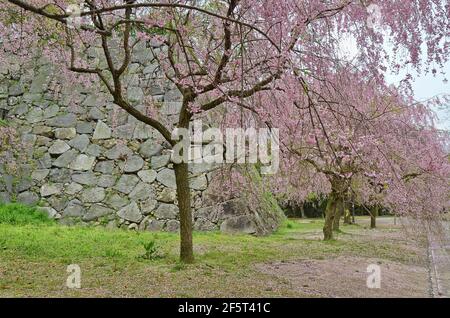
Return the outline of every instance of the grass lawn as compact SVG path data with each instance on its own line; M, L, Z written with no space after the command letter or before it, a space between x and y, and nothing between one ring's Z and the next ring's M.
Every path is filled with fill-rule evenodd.
M365 260L395 266L412 266L416 269L421 283L425 266L425 254L422 244L404 239L401 228L386 225L376 230L370 230L361 225L343 226L336 241L328 242L321 241L322 220L289 220L273 235L266 237L256 237L244 235L226 235L219 233L194 233L196 263L191 265L183 265L178 262L178 234L111 230L97 227L71 227L61 226L49 221L31 209L15 205L0 206L0 296L5 297L226 297L302 297L337 296L333 290L324 290L314 274L304 271L306 265L316 269L325 266L335 267L332 262L341 259ZM67 269L68 264L78 264L82 272L82 289L70 289L66 287ZM156 241L158 258L148 259L142 257L146 251L143 246ZM357 277L358 288L366 289L365 278ZM351 261L345 269L353 268L357 262ZM364 267L360 270L355 270L359 275L365 271ZM283 270L289 264L293 265Z

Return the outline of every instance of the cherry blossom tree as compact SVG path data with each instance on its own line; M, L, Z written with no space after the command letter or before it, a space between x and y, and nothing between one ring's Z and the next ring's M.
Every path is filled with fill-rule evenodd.
M382 81L384 67L389 66L398 71L408 67L426 71L447 61L449 54L449 6L445 0L421 1L386 0L368 1L337 0L333 1L301 0L265 1L239 0L166 0L162 1L140 0L86 0L82 1L58 0L5 0L0 9L0 36L4 42L0 54L18 54L23 59L31 58L34 52L41 51L57 65L70 71L64 75L72 81L78 79L87 85L100 83L106 87L116 104L138 120L156 129L172 147L178 142L172 138L171 127L166 124L162 115L157 116L152 101L148 101L144 112L133 106L125 91L127 84L124 75L130 63L133 50L138 43L151 41L161 47L153 54L166 78L176 86L183 96L182 107L176 128L186 128L196 114L222 107L238 122L243 110L251 112L263 123L268 122L272 113L283 114L287 127L305 118L285 116L298 98L308 101L310 81L334 77L342 38L350 36L355 40L360 52L358 59L358 76L376 78L378 83ZM191 209L187 162L174 164L180 213L181 259L186 262L193 262ZM107 67L102 69L83 58L86 50L100 44ZM396 54L392 57L387 54L384 45L389 38ZM82 9L74 15L73 4L82 4ZM300 82L302 90L291 84ZM427 50L423 60L421 50ZM333 152L346 151L334 148Z
M282 141L284 152L284 172L274 178L280 178L289 185L281 188L282 192L287 191L292 198L302 201L312 192L326 194L328 198L324 231L325 240L333 239L333 229L339 229L339 221L344 209L344 202L351 197L357 198L358 204L369 207L367 211L371 214L371 225L375 228L375 219L381 206L399 215L404 215L425 219L436 219L442 210L448 208L448 184L450 167L444 145L448 142L448 136L440 133L434 128L433 114L426 105L418 104L409 98L406 98L395 89L384 85L375 79L368 80L351 69L341 69L339 73L329 76L324 80L292 80L292 87L302 91L286 113L280 112L271 114L269 121L273 125L284 128L286 138ZM299 196L298 187L306 190Z

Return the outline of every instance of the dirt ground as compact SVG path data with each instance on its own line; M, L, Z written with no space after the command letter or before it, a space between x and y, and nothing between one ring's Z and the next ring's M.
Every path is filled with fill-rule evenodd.
M407 263L387 259L355 256L340 256L333 258L318 260L299 259L294 261L265 263L256 265L257 270L265 274L284 279L292 289L300 293L307 294L312 297L432 297L430 278L430 269L427 257L427 246L417 238L411 239L410 233L402 229L402 225L397 219L397 226L392 218L379 218L377 230L348 230L344 229L346 233L351 235L339 235L339 240L377 241L391 242L400 246L402 250L407 250L418 256ZM368 266L373 264L379 266L380 272L380 288L367 288L367 280L369 276ZM310 239L320 238L321 232L304 234ZM358 221L361 226L369 225L368 220L363 219Z
M426 267L421 266L407 265L390 261L366 258L352 257L339 257L334 259L322 260L302 260L283 263L258 264L257 268L263 273L281 277L289 281L291 288L299 292L307 294L313 297L429 297L428 271ZM370 264L380 265L381 275L381 284L379 289L371 289L367 287L366 282L369 275L366 268Z
M428 249L428 253L430 264L430 277L432 288L432 293L434 297L450 297L450 222L448 221L443 222L442 231L437 233L432 231L429 232L428 236L429 240Z

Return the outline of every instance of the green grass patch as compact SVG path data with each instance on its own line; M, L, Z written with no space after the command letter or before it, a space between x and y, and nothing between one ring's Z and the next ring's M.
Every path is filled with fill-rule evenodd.
M18 205L0 206L0 276L0 295L13 296L106 296L144 297L161 296L259 296L264 295L281 296L292 295L288 285L267 292L265 280L273 279L255 270L255 264L308 259L329 259L344 255L396 260L408 262L414 255L403 247L388 241L363 239L375 232L356 226L345 226L346 235L339 235L336 241L322 242L323 219L287 219L279 230L270 236L258 237L247 235L228 235L217 232L194 232L195 263L190 265L179 263L179 234L142 232L91 226L74 226L70 227L59 225L44 216L35 215L36 210ZM70 264L79 264L82 269L84 290L77 291L65 289L66 267Z
M291 233L304 233L312 231L317 231L322 230L323 226L323 219L287 219L274 234L281 236Z
M41 225L48 224L46 225L54 224L54 221L49 218L45 212L39 211L35 208L26 206L19 204L0 204L0 224L19 225L25 225L29 224L36 225Z

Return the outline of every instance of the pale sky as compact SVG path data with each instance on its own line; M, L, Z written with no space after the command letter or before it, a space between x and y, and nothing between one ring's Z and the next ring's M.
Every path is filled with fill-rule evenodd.
M418 76L415 72L411 72L414 77L414 81L412 84L415 98L419 101L425 101L439 95L450 95L450 61L441 70L436 67L437 71L436 77L431 74ZM352 37L342 38L340 50L341 57L351 60L358 54L357 46L355 41ZM450 132L450 104L442 107L439 109L434 109L438 118L436 125L439 129L444 129ZM406 76L406 71L398 75L393 75L386 72L386 79L388 83L397 86L401 80ZM444 82L444 78L449 81ZM389 46L386 45L387 51Z
M424 101L439 95L450 95L450 62L448 62L442 70L438 70L437 76L430 74L419 76L412 74L416 77L413 83L413 89L415 97L418 101ZM438 117L438 121L436 124L438 128L450 131L450 105L446 105L439 109L434 109ZM402 77L403 76L398 76L388 75L387 78L388 83L398 84ZM445 75L440 74L440 71L443 71ZM445 84L444 79L449 79Z

